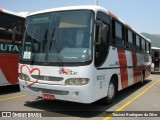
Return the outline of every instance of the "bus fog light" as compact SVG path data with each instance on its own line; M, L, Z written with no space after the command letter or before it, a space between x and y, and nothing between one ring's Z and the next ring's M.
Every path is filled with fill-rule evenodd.
M23 84L22 88L25 89L25 86Z
M78 90L77 92L74 93L78 96L79 94Z
M90 81L88 78L70 78L65 81L65 85L68 85L79 86L88 84Z

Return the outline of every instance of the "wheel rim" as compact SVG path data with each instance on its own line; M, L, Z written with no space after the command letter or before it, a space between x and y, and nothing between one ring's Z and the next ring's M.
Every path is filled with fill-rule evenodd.
M114 84L112 82L109 86L108 93L108 98L111 99L112 99L115 93L115 91Z

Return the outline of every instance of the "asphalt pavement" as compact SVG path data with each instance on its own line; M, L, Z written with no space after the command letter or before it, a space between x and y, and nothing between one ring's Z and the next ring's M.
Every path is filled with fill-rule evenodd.
M95 120L110 120L108 119L115 120L147 120L145 119L152 120L159 120L160 110L160 74L152 74L151 76L146 79L144 85L142 86L138 84L132 86L126 89L119 92L116 99L113 104L109 105L106 106L99 103L99 101L91 104L83 104L71 102L61 101L56 101L58 100L52 101L38 99L34 96L25 95L20 92L19 87L18 85L12 86L0 87L0 119L10 119L14 120L21 119L27 119L27 117L30 117L30 119L37 119L36 116L39 119L47 120L53 118L51 119L58 120L64 119L67 120L84 120L88 119Z

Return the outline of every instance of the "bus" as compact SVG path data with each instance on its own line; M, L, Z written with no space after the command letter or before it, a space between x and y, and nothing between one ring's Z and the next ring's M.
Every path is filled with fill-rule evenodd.
M0 9L0 86L13 85L18 83L18 71L19 51L19 47L21 43L22 38L22 34L24 30L25 17L16 13L4 9Z
M26 28L23 39L22 50L20 54L19 71L19 84L21 92L39 97L43 99L54 100L62 100L89 104L99 100L106 105L112 103L115 98L117 92L139 82L143 83L145 78L149 76L151 72L151 41L146 38L137 32L131 27L111 12L102 7L94 5L88 6L76 6L56 8L36 12L29 14L26 18Z
M154 72L160 72L160 48L156 47L151 47L152 61L151 70L152 74Z

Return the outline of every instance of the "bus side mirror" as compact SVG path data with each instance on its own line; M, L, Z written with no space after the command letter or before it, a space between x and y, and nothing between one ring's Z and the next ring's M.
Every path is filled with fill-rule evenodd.
M16 27L13 27L12 36L12 41L15 42L16 34Z
M101 44L101 40L102 26L103 25L102 21L98 21L100 20L96 21L96 31L95 44L97 45Z

